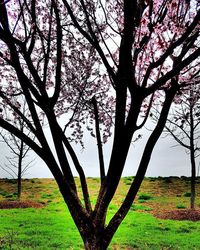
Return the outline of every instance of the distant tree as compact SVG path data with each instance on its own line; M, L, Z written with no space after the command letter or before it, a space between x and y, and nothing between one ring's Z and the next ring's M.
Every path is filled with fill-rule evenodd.
M33 158L32 160L28 160L28 154L31 149L29 146L24 143L24 141L18 138L13 134L3 131L1 131L0 134L3 140L2 142L6 144L9 149L9 155L6 156L8 163L3 163L5 164L0 166L5 172L7 172L13 179L17 179L17 197L19 201L21 197L22 187L22 177L26 174L27 170L31 167L31 163L33 163ZM24 121L22 120L18 117L18 118L15 123L15 126L23 133L26 128L25 125ZM25 104L24 102L23 113L24 115L26 110L25 108Z
M190 155L191 171L191 195L190 206L193 210L195 206L195 190L196 168L196 159L200 154L200 87L199 82L200 78L199 74L200 70L193 76L193 83L182 92L176 99L167 121L164 132L165 132L172 136L178 144L185 148L187 153Z
M168 0L142 1L122 0L117 1L61 0L37 1L33 0L7 1L0 0L0 63L1 85L0 94L2 110L0 120L0 126L10 132L30 146L46 164L52 172L70 212L83 240L85 249L105 250L122 221L127 214L143 180L154 147L163 130L171 104L177 92L184 86L189 83L190 73L185 71L186 67L192 64L200 55L200 50L198 46L200 13L197 1L182 1ZM109 205L115 195L125 164L132 139L136 132L143 127L148 118L152 104L159 99L161 112L155 127L147 141L136 175L121 205L108 223L106 219ZM83 144L83 132L86 127L97 140L97 151L99 155L99 166L101 179L100 188L94 209L91 205L89 193L83 167L78 158L72 146L72 141ZM103 144L111 134L111 126L115 126L110 160L106 169L103 157ZM15 127L16 116L20 116L36 139L34 142L28 134ZM74 165L80 177L84 203L79 196L72 172L72 166ZM21 95L25 97L29 110L29 116L23 116L18 99ZM49 131L55 148L49 145L50 140L45 133L40 120L41 115L49 126Z

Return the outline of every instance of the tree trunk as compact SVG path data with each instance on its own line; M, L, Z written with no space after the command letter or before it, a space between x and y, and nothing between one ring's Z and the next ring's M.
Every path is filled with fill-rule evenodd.
M196 192L195 188L196 182L195 184L196 180L196 167L195 160L194 156L192 157L191 158L191 195L190 204L190 208L193 209L195 208L195 200Z
M194 124L194 120L193 109L194 107L192 103L190 106L190 125L191 129L190 134L190 152L191 170L191 195L190 204L190 208L193 209L195 208L195 188L196 182L195 184L196 178L196 172L195 155L194 137L194 129L195 131ZM191 91L190 95L193 96L193 94Z
M101 247L101 244L97 241L99 240L95 240L91 242L90 241L86 241L84 245L85 250L106 250L105 247L104 249L102 245Z
M23 152L23 148L24 144L22 140L21 142L20 148L20 152L18 160L18 171L17 186L17 199L20 200L21 198L21 191L22 187L21 189L22 185L21 183L22 181L22 168Z
M21 182L21 175L18 176L17 185L17 199L20 200L21 198L21 185L22 187Z
M89 236L85 239L83 239L84 243L84 246L85 250L106 250L109 244L104 241L104 238L102 234L94 234L92 235L87 235Z

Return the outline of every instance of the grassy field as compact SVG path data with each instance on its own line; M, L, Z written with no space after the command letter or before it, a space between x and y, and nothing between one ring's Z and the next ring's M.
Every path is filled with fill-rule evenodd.
M152 215L158 210L161 211L186 208L189 207L189 184L190 186L189 178L181 178L172 177L168 178L146 178L143 183L136 200L129 213L114 237L109 249L115 250L128 249L126 250L137 249L144 250L149 249L153 250L166 249L176 249L185 250L200 249L200 222L165 220L156 218ZM39 202L44 205L42 208L10 209L0 209L0 249L31 249L40 250L57 249L62 250L71 249L78 250L83 249L82 241L65 205L60 195L54 180L50 179L30 179L28 180L23 180L23 187L22 200L30 200ZM115 199L109 208L109 217L111 217L123 200L126 191L130 185L132 177L126 177L121 180ZM16 183L12 180L0 180L0 200L12 200L16 198ZM88 178L89 185L93 203L94 205L99 185L99 179L95 178ZM197 197L196 206L200 208L200 178L197 181ZM75 179L80 187L78 178Z

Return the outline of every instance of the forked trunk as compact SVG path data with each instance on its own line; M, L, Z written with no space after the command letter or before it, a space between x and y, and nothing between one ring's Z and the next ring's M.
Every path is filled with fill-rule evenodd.
M58 182L60 190L66 203L77 228L78 229L83 241L84 247L85 250L105 250L107 249L110 242L111 238L107 237L105 237L105 225L106 211L99 216L95 216L93 211L88 211L87 213L85 209L82 209L82 205L78 203L78 197L72 193L67 193L66 185L65 181L63 182L59 180L61 182ZM77 210L77 206L79 206L79 210ZM70 186L68 185L67 185L68 188Z
M85 250L106 250L109 244L110 243L105 242L104 239L103 235L90 235L86 238L88 239L84 239L84 246Z

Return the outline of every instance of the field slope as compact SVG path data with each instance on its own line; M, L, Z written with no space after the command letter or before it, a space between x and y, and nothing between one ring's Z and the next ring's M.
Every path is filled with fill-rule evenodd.
M188 209L190 196L189 189L190 182L189 178L179 178L175 177L163 178L159 178L146 178L143 183L136 200L129 213L114 237L109 249L118 250L125 249L129 250L133 249L148 250L170 249L177 250L200 249L200 221L193 222L186 220L183 221L158 219L154 215L161 214L165 214L170 211ZM61 250L72 249L76 250L83 249L83 245L77 230L61 197L55 182L53 179L24 179L23 186L22 201L30 201L41 205L36 208L32 207L28 208L0 209L0 249L25 249L46 250L57 249ZM14 180L0 179L0 202L14 200L16 197L16 183ZM124 198L124 194L131 184L132 177L126 177L121 180L115 199L109 208L109 218L113 214L120 205ZM88 178L92 202L94 205L99 186L99 178ZM197 195L196 208L200 208L200 179L197 179ZM79 186L79 179L75 178Z

